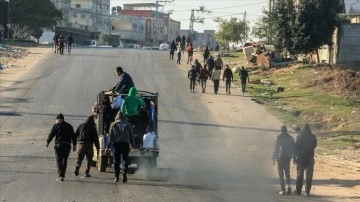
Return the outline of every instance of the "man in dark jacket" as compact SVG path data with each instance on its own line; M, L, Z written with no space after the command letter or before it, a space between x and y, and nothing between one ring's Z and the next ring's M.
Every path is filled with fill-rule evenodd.
M275 147L273 155L273 165L275 165L275 161L277 161L278 165L278 172L280 180L281 191L279 193L280 195L284 195L285 193L289 194L291 193L290 178L290 162L293 155L295 143L294 142L294 138L288 134L287 129L285 125L281 126L281 134L277 136ZM287 186L287 192L285 192L284 172L285 174Z
M119 93L127 93L131 87L135 87L135 86L132 79L130 75L123 71L122 67L118 66L120 67L116 67L116 72L119 77L119 81L118 82L111 90Z
M246 82L249 82L249 77L247 69L246 71L243 65L242 68L239 73L239 75L241 82L241 86L242 92L244 95L246 87Z
M195 69L195 65L192 65L190 70L188 72L188 77L190 81L190 92L191 92L195 93L195 89L196 81L197 73Z
M223 78L223 82L225 79L226 93L226 94L230 95L231 94L230 90L231 86L231 82L233 81L233 75L232 71L227 64L226 67L224 71Z
M308 124L306 124L296 138L294 158L293 160L297 165L297 173L296 188L295 193L300 196L303 184L304 176L304 171L306 174L306 179L305 192L308 197L311 190L312 182L314 167L314 156L315 152L314 151L317 146L317 140L316 136L312 133Z
M59 38L58 39L59 46L60 50L60 54L63 55L64 54L64 50L65 38L64 39L63 35L60 34Z
M123 180L122 178L123 183L127 183L127 177L129 154L130 149L133 147L134 143L132 127L126 120L125 115L119 111L115 117L115 121L111 124L109 132L109 145L107 145L107 149L112 145L113 156L114 160L114 167L115 177L114 182L119 182L120 168L120 163L122 163L123 173Z
M75 133L75 134L77 138L77 155L78 153L77 161L75 169L75 175L78 176L80 167L85 156L86 156L87 162L87 166L85 172L85 176L87 177L91 177L90 173L89 175L92 160L93 158L93 144L94 144L97 150L97 157L99 154L99 147L100 149L98 135L95 123L94 116L95 115L90 115L85 122L79 125Z
M74 133L73 127L68 123L64 121L64 117L61 113L56 117L55 122L56 122L53 126L48 136L46 146L47 148L54 137L55 137L55 143L54 147L57 165L58 171L58 175L59 177L55 180L60 181L64 181L67 165L67 161L71 148L71 143L73 143L73 150L75 153L76 147L76 137Z
M207 66L210 73L210 79L215 66L215 62L213 57L211 54L209 58L207 61Z

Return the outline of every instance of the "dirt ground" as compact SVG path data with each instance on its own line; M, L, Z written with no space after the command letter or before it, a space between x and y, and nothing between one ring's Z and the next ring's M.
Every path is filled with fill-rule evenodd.
M336 156L321 154L316 154L316 158L313 188L312 194L323 198L331 197L336 201L360 201L360 162L357 158L353 159L348 157L355 155L359 156L359 151L355 152L349 152L345 151ZM36 48L26 48L20 57L13 58L0 55L0 62L6 66L5 70L0 70L0 81L15 81L33 68L36 68L36 62L40 60L47 54L53 54L51 48L38 47ZM218 96L211 96L211 93L200 94L202 102L206 104L213 115L221 119L225 119L229 123L236 123L236 117L238 114L233 112L240 111L241 103L245 99L252 99L248 96L242 96L239 89L233 86L231 91L233 96L228 96L220 92ZM181 65L176 66L186 75L189 68L184 61ZM295 167L291 166L291 178L295 180ZM208 93L213 88L212 83L208 81ZM11 85L11 82L4 82L0 85ZM274 166L274 177L278 178L276 174L276 169ZM199 53L195 53L195 58L200 58ZM220 83L220 87L225 84ZM221 111L217 110L221 107Z

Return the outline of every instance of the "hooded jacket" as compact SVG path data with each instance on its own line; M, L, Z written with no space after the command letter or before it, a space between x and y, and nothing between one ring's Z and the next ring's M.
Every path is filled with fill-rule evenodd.
M294 159L296 159L296 160L304 163L314 159L314 155L315 153L314 151L317 146L317 140L316 136L312 133L308 124L306 124L303 129L296 138L295 149L295 154Z
M128 93L128 96L125 97L122 104L121 109L121 113L122 111L125 115L126 116L130 116L139 115L139 107L144 107L145 105L143 98L137 96L137 89L134 87L132 87Z
M80 144L95 144L95 146L97 150L100 148L99 143L98 135L94 119L94 115L90 115L85 122L79 125L75 133L75 134L77 138L77 143Z
M109 140L109 145L116 142L128 143L132 145L134 145L133 133L131 125L127 122L124 116L121 112L118 112L115 118L115 122L112 123L109 130L109 136L110 142Z

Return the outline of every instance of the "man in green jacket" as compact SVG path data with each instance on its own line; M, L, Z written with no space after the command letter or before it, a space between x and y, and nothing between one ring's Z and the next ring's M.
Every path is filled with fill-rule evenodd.
M135 145L141 144L142 137L141 139L140 136L142 135L144 134L139 134L139 124L140 126L139 119L140 121L139 110L140 108L145 106L145 102L143 98L142 97L137 95L138 93L137 89L135 87L131 87L128 93L128 97L127 95L122 102L121 111L126 117L128 121L133 127L134 135L136 138Z

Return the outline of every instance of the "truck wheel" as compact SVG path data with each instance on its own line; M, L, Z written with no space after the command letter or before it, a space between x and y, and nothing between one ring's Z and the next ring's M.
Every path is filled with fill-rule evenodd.
M108 157L106 156L99 156L98 163L97 161L98 165L98 168L99 172L105 172L106 170L106 169L108 162L107 163Z

